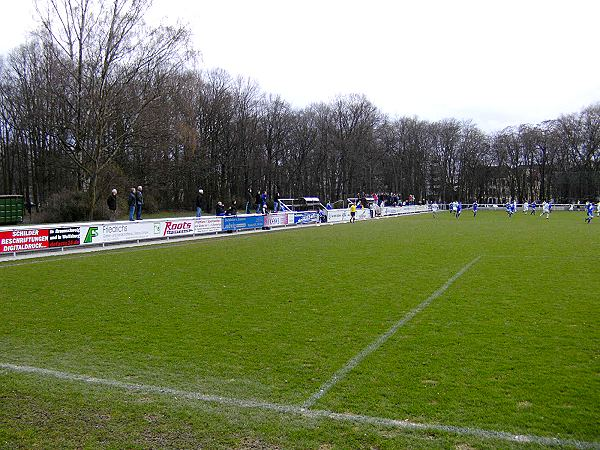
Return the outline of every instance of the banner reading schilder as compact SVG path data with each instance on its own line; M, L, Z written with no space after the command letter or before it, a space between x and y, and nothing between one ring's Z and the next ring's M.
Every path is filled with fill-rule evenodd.
M49 229L27 229L25 230L13 230L0 232L0 253L9 252L16 252L41 249L49 247Z

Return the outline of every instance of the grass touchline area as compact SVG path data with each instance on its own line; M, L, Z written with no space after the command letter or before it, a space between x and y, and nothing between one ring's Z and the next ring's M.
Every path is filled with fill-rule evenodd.
M417 423L406 420L399 420L321 410L315 410L301 406L279 404L261 401L231 398L186 391L171 388L140 384L134 384L84 375L74 374L48 369L4 363L0 363L0 369L17 372L57 378L64 381L73 381L132 391L137 391L170 396L240 408L251 408L262 409L279 413L299 415L314 419L328 419L336 421L352 422L406 429L413 429L425 431L440 431L460 435L471 435L486 439L495 439L523 443L531 443L548 446L568 446L580 449L600 449L600 442L591 442L532 435L517 435L505 432L466 427L451 426L440 424Z

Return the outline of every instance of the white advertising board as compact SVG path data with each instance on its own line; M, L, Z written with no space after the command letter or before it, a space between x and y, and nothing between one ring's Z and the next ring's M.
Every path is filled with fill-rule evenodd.
M406 205L408 206L394 207L381 207L381 216L399 215L408 214L413 214L421 212L425 212L429 210L429 207L426 205Z
M223 221L222 217L201 217L203 218L196 219L194 225L194 233L198 234L211 233L215 233L223 231Z
M84 237L82 244L86 245L140 240L157 238L162 236L160 222L144 221L128 222L116 222L103 224L83 225L81 228L81 236Z
M283 226L288 224L288 213L273 213L265 216L265 220L264 225L268 227Z
M171 220L166 220L161 223L162 236L167 237L172 237L186 235L190 234L194 234L194 225L195 219L173 219Z
M327 210L327 222L330 223L349 222L351 217L349 209L334 209L332 210ZM369 209L358 209L355 216L356 220L363 220L370 219L370 215L371 213Z

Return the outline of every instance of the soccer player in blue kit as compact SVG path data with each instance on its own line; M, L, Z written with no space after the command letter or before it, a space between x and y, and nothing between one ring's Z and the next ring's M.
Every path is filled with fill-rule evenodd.
M460 202L457 202L456 211L456 218L458 219L460 216L462 209L462 202L458 201Z
M589 224L593 218L594 205L593 202L589 202L586 206L587 217L586 217L585 221Z
M537 206L535 201L533 201L530 206L531 207L531 211L530 215L535 215L536 213L536 206Z
M476 217L478 209L478 203L475 201L474 201L472 206L474 217Z

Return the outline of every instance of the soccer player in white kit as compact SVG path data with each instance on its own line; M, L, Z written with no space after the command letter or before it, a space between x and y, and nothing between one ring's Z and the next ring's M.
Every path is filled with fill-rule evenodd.
M523 204L523 213L527 213L527 212L529 209L529 204L526 200Z
M542 205L542 212L540 215L541 218L545 213L546 215L546 219L549 219L550 207L549 203L545 201L544 201Z

